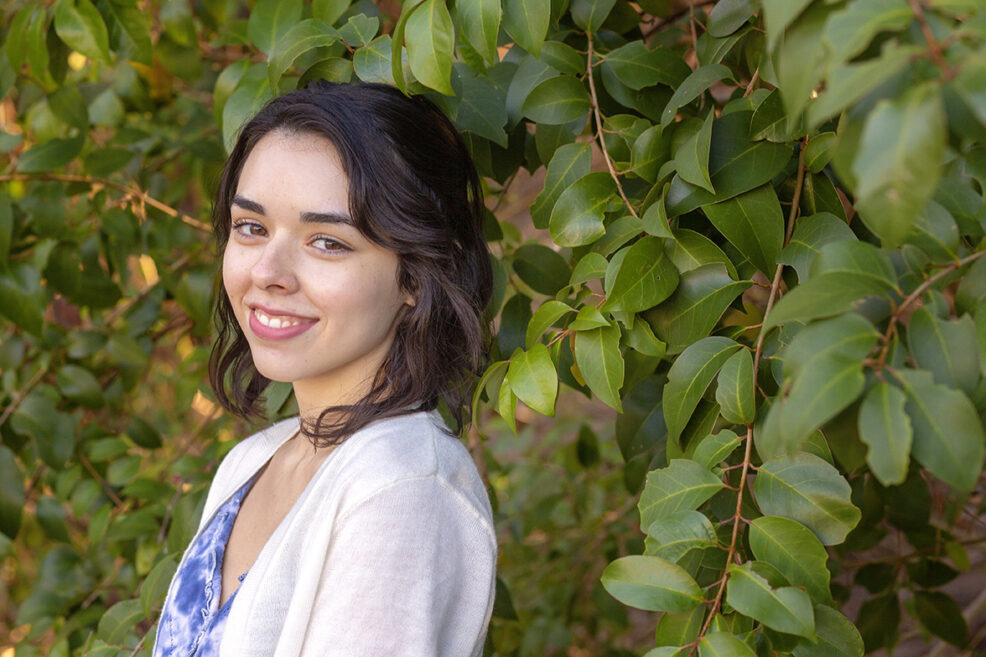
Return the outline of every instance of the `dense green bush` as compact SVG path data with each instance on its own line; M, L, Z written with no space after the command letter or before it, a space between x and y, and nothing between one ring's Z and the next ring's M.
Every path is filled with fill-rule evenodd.
M212 470L233 443L252 429L218 413L204 381L216 260L206 222L219 168L237 128L269 98L314 78L384 81L433 98L466 134L495 214L518 181L547 168L527 226L490 219L487 233L496 257L498 332L493 363L479 383L468 444L489 482L502 543L498 597L486 650L489 655L609 654L858 656L898 643L902 622L918 637L964 646L973 640L961 607L942 587L970 568L969 547L986 540L968 519L980 517L986 391L986 11L981 0L461 0L356 1L344 0L15 0L4 5L0 77L0 542L2 565L0 648L16 644L16 655L149 655L162 595L196 523ZM277 385L267 395L270 418L294 413L289 386ZM841 612L850 596L863 602L851 621Z

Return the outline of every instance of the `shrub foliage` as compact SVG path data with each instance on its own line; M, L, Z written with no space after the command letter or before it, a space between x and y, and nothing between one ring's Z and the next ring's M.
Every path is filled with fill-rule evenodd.
M986 10L980 0L480 0L381 2L338 0L56 0L5 3L0 61L0 555L4 555L4 624L21 655L150 655L154 620L178 557L192 534L212 468L246 427L219 419L203 381L216 264L206 221L219 167L242 122L270 98L314 78L381 81L433 98L464 132L495 207L517 179L545 168L543 188L529 209L533 227L488 221L498 280L496 353L475 394L473 450L487 461L504 544L500 584L487 655L536 655L579 642L615 654L632 647L630 617L601 590L627 606L662 614L631 616L647 629L647 656L862 655L897 643L901 617L914 617L918 635L962 646L971 638L961 607L942 587L968 568L983 464L986 399ZM518 501L505 499L495 454L478 440L490 429L518 430L517 404L553 417L560 390L576 391L616 410L601 447L620 461L615 481L591 474L601 449L586 415L567 425L578 436L575 486L539 498L537 487L558 485L532 474ZM570 497L577 516L596 508L599 541L558 538L551 558L573 563L580 548L606 561L587 592L538 573L509 540L531 535ZM545 585L533 612L510 604L511 579L523 576ZM267 397L271 416L293 412L286 386L275 386ZM851 591L864 592L853 623L841 611Z

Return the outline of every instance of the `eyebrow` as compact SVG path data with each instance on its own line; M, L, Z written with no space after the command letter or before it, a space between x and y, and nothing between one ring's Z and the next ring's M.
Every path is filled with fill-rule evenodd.
M322 223L354 225L352 218L346 214L334 212L301 212L300 217L301 223ZM266 215L265 209L261 204L238 195L234 195L231 204L238 206L248 211L261 215Z

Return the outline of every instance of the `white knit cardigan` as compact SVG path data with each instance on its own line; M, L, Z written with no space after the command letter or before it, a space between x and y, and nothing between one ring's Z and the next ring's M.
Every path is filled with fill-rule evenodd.
M220 657L395 657L480 657L493 605L497 548L488 494L468 452L460 441L446 432L440 414L430 411L377 421L356 432L328 455L308 485L260 552L233 601L221 644ZM277 424L237 444L220 464L208 493L196 538L217 511L299 428L297 417Z

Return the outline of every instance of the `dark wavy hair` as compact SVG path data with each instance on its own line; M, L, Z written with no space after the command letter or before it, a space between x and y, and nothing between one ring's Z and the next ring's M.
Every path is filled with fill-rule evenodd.
M272 100L243 128L222 173L213 212L213 226L221 254L232 230L230 208L244 162L260 139L272 131L325 137L335 146L348 178L349 210L357 229L369 240L399 255L398 284L416 299L397 327L395 339L367 394L355 404L323 408L317 417L302 417L302 431L317 448L337 444L371 421L435 408L443 401L460 432L469 408L471 387L486 365L491 331L483 312L493 291L490 255L481 227L484 210L480 181L463 140L445 115L424 96L408 97L390 86L370 83L337 84L320 81ZM239 326L225 290L220 286L214 320L219 333L209 359L210 382L221 404L239 417L262 419L263 392L270 382L255 368L246 338Z

